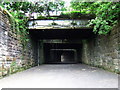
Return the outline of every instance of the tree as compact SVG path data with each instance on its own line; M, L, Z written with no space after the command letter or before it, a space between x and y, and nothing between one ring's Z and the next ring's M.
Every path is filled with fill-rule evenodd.
M66 10L64 6L65 4L65 2L61 0L54 2L53 7L53 9L56 13L57 16L58 11L65 11Z
M58 12L58 11L62 11L66 10L64 6L65 4L65 2L61 0L57 1L59 0L57 0L53 2L53 1L46 0L44 1L43 2L44 8L44 12L48 15L46 16L50 16L50 12L56 12L56 16Z

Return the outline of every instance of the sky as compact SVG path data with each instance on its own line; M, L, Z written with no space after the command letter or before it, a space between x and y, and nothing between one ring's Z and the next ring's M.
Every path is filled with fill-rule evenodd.
M62 0L66 2L65 6L70 6L70 4L71 0Z

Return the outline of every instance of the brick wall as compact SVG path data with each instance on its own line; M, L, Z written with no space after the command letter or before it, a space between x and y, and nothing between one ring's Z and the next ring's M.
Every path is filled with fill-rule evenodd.
M94 37L94 38L86 40L83 40L82 60L83 62L84 63L94 66L100 67L104 69L106 69L110 71L116 72L120 72L120 68L119 65L120 67L119 61L120 63L120 27L119 25L113 29L108 35L99 35Z

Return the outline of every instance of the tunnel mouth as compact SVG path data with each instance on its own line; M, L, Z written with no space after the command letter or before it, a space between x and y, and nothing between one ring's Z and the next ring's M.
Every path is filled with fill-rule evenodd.
M51 63L75 63L76 61L76 50L74 49L51 49L50 52L50 58L52 62L48 62Z
M43 63L48 64L72 64L81 63L81 52L82 50L81 49L82 45L81 44L77 44L73 43L75 44L71 43L44 43L44 58L45 62Z

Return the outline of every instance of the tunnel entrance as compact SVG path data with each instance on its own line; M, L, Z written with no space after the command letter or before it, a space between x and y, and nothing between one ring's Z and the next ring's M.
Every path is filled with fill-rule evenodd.
M51 49L50 52L50 57L52 58L50 58L53 64L54 63L75 63L76 62L76 58L77 54L76 56L76 50L74 49Z
M45 43L44 46L44 59L46 64L51 63L56 63L54 64L59 63L80 63L81 61L81 54L82 52L81 51L82 47L81 49L82 45L81 44L77 44L67 43Z
M37 58L38 65L43 64L56 63L54 64L63 63L82 63L82 48L83 40L86 39L90 38L90 37L94 36L94 33L92 32L92 28L80 28L74 29L75 28L71 29L29 29L29 30L31 37L31 38L35 37L37 41L36 45L38 45L38 60Z

